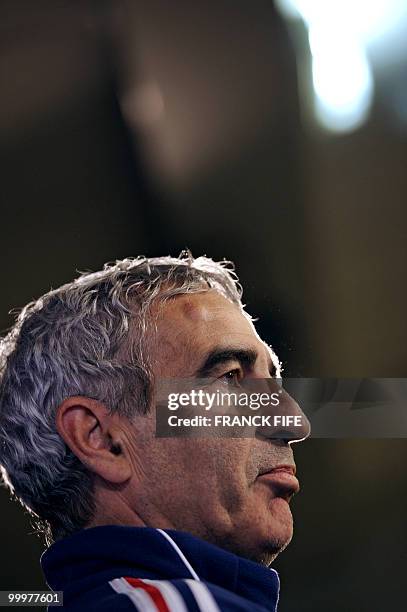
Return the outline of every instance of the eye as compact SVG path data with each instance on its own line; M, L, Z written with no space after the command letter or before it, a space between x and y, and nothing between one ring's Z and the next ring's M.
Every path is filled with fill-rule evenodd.
M240 386L240 382L242 373L240 369L241 368L236 368L227 372L221 376L217 379L229 385L234 386Z

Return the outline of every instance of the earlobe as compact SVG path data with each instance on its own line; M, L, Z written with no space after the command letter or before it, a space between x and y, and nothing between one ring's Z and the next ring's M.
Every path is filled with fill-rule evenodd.
M58 432L72 451L88 469L110 483L119 484L124 482L131 477L131 466L117 437L121 431L115 425L113 417L104 405L96 400L79 396L66 399L57 410L56 424Z

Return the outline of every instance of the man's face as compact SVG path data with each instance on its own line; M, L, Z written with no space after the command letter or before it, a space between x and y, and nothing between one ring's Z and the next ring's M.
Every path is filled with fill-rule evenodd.
M137 417L130 444L134 476L131 485L131 503L144 523L155 527L172 528L189 532L241 555L267 564L290 542L293 531L293 522L289 504L291 497L299 488L294 476L283 472L270 478L270 470L282 465L295 469L292 449L285 440L271 440L264 437L240 438L155 438L155 416L154 411L146 417ZM232 377L269 378L278 374L278 360L258 336L250 320L234 305L214 290L206 292L179 296L161 306L157 321L157 338L151 353L155 378L182 378L196 376L204 370L205 375L225 380ZM294 403L288 395L284 401Z

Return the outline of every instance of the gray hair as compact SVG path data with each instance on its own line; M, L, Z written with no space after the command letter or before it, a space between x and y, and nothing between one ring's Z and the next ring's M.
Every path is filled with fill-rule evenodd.
M4 482L11 492L33 516L48 542L68 535L85 526L95 513L92 475L72 452L57 432L55 421L57 407L68 397L80 395L100 400L111 410L129 417L149 410L153 381L146 340L148 335L150 306L155 302L168 299L179 294L194 293L214 289L241 308L242 291L231 261L216 262L206 257L193 258L187 250L177 258L130 258L105 265L102 271L82 274L72 282L50 292L23 308L11 330L0 342L0 467Z

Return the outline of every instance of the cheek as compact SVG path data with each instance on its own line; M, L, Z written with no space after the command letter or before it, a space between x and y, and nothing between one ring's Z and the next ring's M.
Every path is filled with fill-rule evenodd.
M214 471L219 503L226 509L231 512L238 510L245 502L250 493L250 487L251 479L254 479L255 470L251 468L248 459L250 455L250 441L234 439L235 440L224 440L220 443L221 448L213 449L214 463Z
M167 447L164 453L163 462L171 467L170 472L174 486L178 489L180 495L187 495L190 505L201 506L208 504L212 506L221 506L226 510L235 508L243 503L249 492L249 483L247 473L247 460L250 450L248 440L196 438L197 439L182 439L165 441L175 443Z
M161 488L164 484L172 486L172 497L180 495L184 490L188 491L192 501L199 491L206 491L211 484L211 487L216 479L216 457L201 440L179 439L154 439L147 451L145 460L146 470L154 480L156 488Z
M213 513L236 513L245 505L250 494L250 478L254 478L255 470L248 462L250 454L250 440L200 439L164 439L152 438L149 444L142 449L142 458L144 476L141 485L145 493L152 497L155 503L168 505L166 500L170 499L179 512L181 507L206 510L210 508Z

